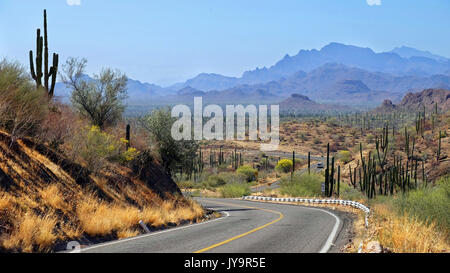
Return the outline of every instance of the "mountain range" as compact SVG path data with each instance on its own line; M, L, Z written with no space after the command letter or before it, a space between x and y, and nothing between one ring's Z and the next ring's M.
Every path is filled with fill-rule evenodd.
M183 103L192 102L193 96L203 95L205 101L213 103L243 103L280 102L293 94L302 94L318 102L359 105L376 105L387 98L398 102L406 92L422 90L428 88L450 88L450 59L427 52L407 47L398 47L389 52L375 53L372 49L336 43L331 43L319 50L301 50L294 56L285 55L282 59L269 68L264 67L244 72L241 77L231 77L209 73L202 73L195 77L184 82L164 87L131 79L128 80L129 105L139 105L165 103ZM61 93L63 97L67 97L68 93L58 82L55 93Z

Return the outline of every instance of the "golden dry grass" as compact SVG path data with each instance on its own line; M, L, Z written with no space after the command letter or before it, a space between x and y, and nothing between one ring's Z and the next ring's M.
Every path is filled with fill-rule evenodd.
M56 209L67 210L67 205L64 200L57 184L52 184L39 191L40 195L44 203L45 203Z
M114 231L118 231L122 234L132 234L128 231L132 228L137 226L140 220L149 225L155 227L160 227L169 223L178 223L183 220L187 220L191 221L204 215L204 211L202 207L193 201L188 201L188 205L179 206L175 206L173 201L164 201L160 207L147 206L140 210L132 206L126 206L114 204L110 204L103 201L99 201L94 195L87 195L77 206L76 212L81 224L83 231L92 236L103 236L109 234Z
M401 253L407 252L412 253L424 253L449 252L450 248L445 234L437 229L435 223L427 224L413 217L406 215L399 216L390 210L388 206L384 204L378 204L373 207L374 213L374 219L373 224L376 231L376 237L383 246L389 248L392 252Z
M57 221L54 216L50 215L44 216L39 216L33 213L27 213L22 216L20 221L16 224L17 226L13 233L2 243L5 248L12 249L20 248L24 252L34 252L34 246L37 246L39 251L48 251L53 243L57 240L58 237L54 231Z
M13 197L7 193L0 193L0 210L7 210L12 208L13 202Z
M122 230L117 233L117 235L119 239L123 239L137 236L138 234L139 236L139 231L135 229L125 229L127 230Z

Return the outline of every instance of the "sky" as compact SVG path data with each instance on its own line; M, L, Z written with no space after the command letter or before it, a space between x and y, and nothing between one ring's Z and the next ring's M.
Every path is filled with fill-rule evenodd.
M331 42L337 42L371 48L376 52L389 51L396 47L404 45L427 51L446 57L450 56L450 1L445 0L249 0L62 0L0 0L0 58L6 57L10 60L16 60L28 67L28 51L35 48L36 28L43 28L43 8L47 9L50 53L58 52L61 64L69 57L80 57L88 59L87 73L97 73L104 67L117 68L131 78L164 86L189 79L202 72L222 74L228 76L241 76L243 72L257 67L270 66L287 54L294 55L301 49L319 49Z

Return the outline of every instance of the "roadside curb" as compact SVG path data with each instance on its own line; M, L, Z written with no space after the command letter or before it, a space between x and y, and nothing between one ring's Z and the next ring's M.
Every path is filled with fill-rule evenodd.
M331 199L315 199L293 198L277 198L273 197L255 196L243 196L241 200L258 201L264 201L287 202L293 202L313 204L334 204L346 206L350 206L362 210L365 214L365 227L368 228L368 217L370 213L370 209L366 206L358 202L354 201L347 200Z

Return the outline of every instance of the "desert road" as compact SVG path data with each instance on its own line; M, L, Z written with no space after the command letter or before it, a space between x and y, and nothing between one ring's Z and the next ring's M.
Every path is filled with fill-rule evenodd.
M131 238L114 241L83 248L81 252L92 253L96 252L113 253L225 253L298 253L337 252L339 246L334 245L335 240L345 241L339 237L345 237L342 232L348 221L342 213L315 208L282 204L262 203L233 199L199 198L195 199L205 207L222 213L223 217L205 222L150 233Z

